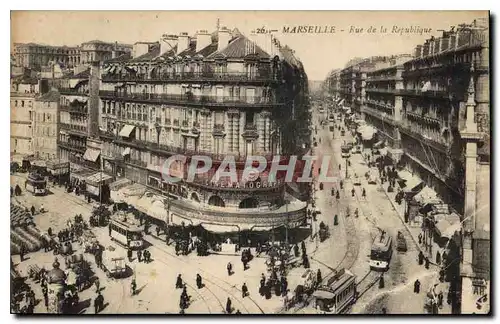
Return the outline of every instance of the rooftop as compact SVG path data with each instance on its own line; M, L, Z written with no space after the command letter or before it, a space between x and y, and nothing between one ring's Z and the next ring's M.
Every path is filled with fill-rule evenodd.
M59 92L56 90L51 90L48 92L36 99L36 101L49 102L59 102L60 96Z

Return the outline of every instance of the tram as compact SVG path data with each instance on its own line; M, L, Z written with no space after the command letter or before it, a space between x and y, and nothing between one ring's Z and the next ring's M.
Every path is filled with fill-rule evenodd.
M109 234L112 240L113 240L128 248L135 249L141 249L144 244L142 232L143 231L143 227L131 222L127 222L126 217L116 217L111 220L108 226L109 226Z
M46 195L48 191L47 186L47 181L44 177L37 173L30 173L26 181L25 182L25 189L29 192L30 192L34 195Z
M376 237L373 242L371 249L370 260L370 269L378 271L384 271L388 270L389 264L392 256L393 248L392 243L392 239L385 231L381 231Z
M314 304L315 308L335 314L340 314L344 313L348 310L349 306L355 303L357 294L356 287L356 276L346 269L342 269L335 272L332 277L329 278L326 285L320 286L313 294Z

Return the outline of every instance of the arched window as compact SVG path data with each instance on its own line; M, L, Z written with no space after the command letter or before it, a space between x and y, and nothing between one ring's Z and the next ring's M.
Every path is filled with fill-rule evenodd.
M193 192L191 195L191 200L195 201L199 203L200 201L200 200L197 193Z
M209 198L208 203L209 205L221 207L225 207L225 203L224 203L223 199L218 196L214 195Z
M239 207L240 209L251 208L258 208L259 204L258 200L256 198L250 197L245 199L240 202Z

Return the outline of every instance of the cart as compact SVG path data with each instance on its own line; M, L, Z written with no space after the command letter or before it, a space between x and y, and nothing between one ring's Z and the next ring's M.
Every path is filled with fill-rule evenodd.
M407 252L407 243L405 238L403 234L402 233L398 231L397 240L397 251L402 252Z

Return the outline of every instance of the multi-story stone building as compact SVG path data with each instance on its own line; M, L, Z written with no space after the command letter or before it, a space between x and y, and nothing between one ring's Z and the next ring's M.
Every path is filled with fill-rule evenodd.
M58 63L70 67L80 64L80 47L56 46L51 46L32 43L22 44L24 43L16 43L14 46L14 55L17 67L18 66L40 70L41 67L46 66L51 62Z
M287 224L291 228L303 222L305 215L305 204L287 196L283 179L269 179L264 174L254 181L241 180L245 158L251 155L263 155L268 161L276 154L289 155L308 144L297 140L298 135L308 131L307 80L303 67L288 47L279 47L269 39L267 52L239 32L222 28L216 32L199 31L194 39L184 33L177 35L164 35L159 43L138 43L134 45L132 59L124 56L106 62L103 68L100 96L101 102L99 116L103 146L102 154L105 171L147 186L161 196L171 198L162 217L169 224L200 224L214 231L233 232L240 230L269 229ZM186 164L180 163L170 168L170 172L185 178L188 164L194 154L212 157L213 167L207 173L196 175L194 181L166 182L162 175L163 165L167 158L176 154L187 155ZM235 182L227 179L212 182L217 167L226 156L233 156L237 163L238 178Z
M131 45L115 43L109 43L97 40L93 40L88 42L82 43L80 49L80 60L82 64L85 64L97 61L104 61L112 59L131 52L132 48Z
M76 163L82 162L84 155L86 151L87 139L89 132L89 110L88 106L89 88L89 69L79 74L54 81L51 85L58 89L60 94L59 119L59 125L58 146L59 156L62 161L68 161Z
M35 99L33 126L33 152L37 158L48 160L52 159L53 160L58 157L58 146L57 148L58 129L59 123L58 123L59 94L56 90L52 90Z
M11 153L20 154L32 154L33 150L33 145L32 141L33 137L34 104L35 98L39 93L39 84L37 80L21 76L11 80L10 109L11 115L10 122L11 126L10 137L11 141L10 146Z
M387 67L377 67L367 74L366 101L362 107L363 116L367 122L377 128L380 139L385 140L394 153L393 157L421 179L460 215L462 227L461 238L462 313L484 312L476 307L479 299L489 292L490 228L490 216L489 187L490 169L489 64L489 39L488 22L479 19L470 24L463 24L442 33L441 37L433 37L415 48L414 58L403 57L404 63L394 61ZM350 76L350 70L343 73ZM346 87L351 82L345 81Z
M24 43L14 43L14 50L15 66L30 68L40 71L43 67L47 67L51 63L58 64L65 67L72 68L81 65L86 65L95 61L104 61L130 52L132 48L131 45L115 43L110 43L97 40L93 40L74 47L62 46L51 46L32 43L22 44Z

